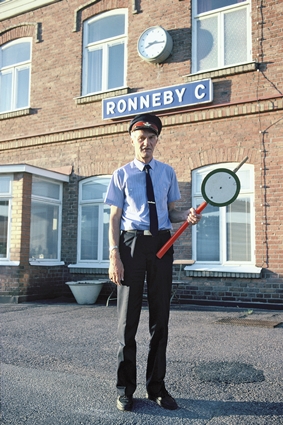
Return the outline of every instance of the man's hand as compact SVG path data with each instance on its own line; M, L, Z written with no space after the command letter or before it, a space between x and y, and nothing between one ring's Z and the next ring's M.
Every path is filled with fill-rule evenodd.
M110 255L109 276L110 280L118 286L121 286L122 283L121 283L124 279L124 267L120 257L119 251L115 249L110 254Z
M193 225L197 224L200 220L202 216L201 214L197 214L194 208L190 208L190 209L186 211L187 215L186 220L192 225Z
M175 203L173 202L168 205L169 215L170 220L172 223L176 223L186 221L193 225L198 223L202 217L201 214L197 214L194 208L189 208L191 209L181 211L175 209Z

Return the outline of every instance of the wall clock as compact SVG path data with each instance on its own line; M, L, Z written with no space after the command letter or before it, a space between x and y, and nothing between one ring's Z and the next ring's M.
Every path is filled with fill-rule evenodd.
M147 29L140 35L137 46L138 53L141 58L149 62L156 63L160 63L166 60L170 54L172 50L173 46L173 42L171 37L169 33L165 29L160 26L154 26Z

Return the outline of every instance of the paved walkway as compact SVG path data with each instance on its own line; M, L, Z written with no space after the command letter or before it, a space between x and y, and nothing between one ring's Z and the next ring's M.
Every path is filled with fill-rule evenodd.
M283 424L283 325L268 327L283 322L283 311L254 310L184 306L171 307L170 334L168 349L168 369L166 379L167 388L176 399L180 407L175 411L166 411L145 398L145 371L148 343L148 312L146 306L142 311L140 326L137 337L138 351L138 385L133 412L119 412L116 408L115 376L117 343L116 338L116 307L113 302L108 308L103 305L83 306L63 300L18 304L4 304L0 306L2 330L2 423L6 425L95 425L133 424L172 425L184 424L205 425L276 425Z

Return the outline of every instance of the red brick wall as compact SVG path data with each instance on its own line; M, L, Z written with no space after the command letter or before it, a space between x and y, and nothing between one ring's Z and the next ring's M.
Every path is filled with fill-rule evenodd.
M201 74L197 77L191 76L191 1L165 1L154 2L146 0L137 3L139 13L133 13L133 2L129 0L95 1L91 6L79 9L82 2L71 0L67 2L59 2L10 19L0 22L0 44L24 36L32 37L31 114L23 116L0 118L0 142L1 164L27 163L39 167L50 168L72 165L74 170L69 184L64 184L62 259L67 265L76 262L77 232L77 202L78 180L93 175L110 174L119 166L132 159L133 152L127 131L127 120L104 122L101 117L101 100L80 104L74 99L81 95L82 45L83 21L94 15L116 7L128 8L128 58L127 85L133 92L183 83L194 78L212 78L214 90L214 100L212 105L176 110L160 113L164 127L156 152L156 158L171 164L176 170L182 193L181 207L189 207L191 200L191 172L196 168L209 164L242 160L247 154L255 168L256 264L266 270L264 278L255 282L258 288L266 288L268 279L276 279L275 295L268 292L268 299L274 298L282 303L283 254L282 215L282 183L283 113L282 60L283 38L281 29L283 24L282 3L275 1L267 3L260 9L261 1L252 2L252 58L259 62L258 69L241 73L222 70L218 72ZM66 267L51 268L46 274L43 268L28 267L27 258L29 234L28 219L26 215L20 245L11 247L13 258L22 257L21 272L15 270L11 275L10 286L14 288L16 278L19 283L20 293L59 295L60 291L66 292L63 282L75 278ZM138 38L144 29L153 25L161 25L170 32L174 43L173 54L162 64L149 64L139 58L136 47ZM176 257L191 257L190 229L175 244ZM232 292L227 289L223 296L221 291L212 290L212 295L206 294L207 300L222 300ZM202 278L192 284L199 288L192 300L202 299ZM183 299L191 300L191 294L182 292ZM231 298L240 299L235 290ZM188 292L192 285L188 278ZM266 293L261 289L260 294Z
M183 83L185 75L189 75L191 71L191 10L189 1L141 1L141 13L132 14L132 1L119 0L110 2L103 1L95 2L91 7L85 8L78 14L79 30L74 32L75 10L81 6L80 2L72 0L68 2L59 2L19 16L0 23L0 44L24 36L31 36L33 40L32 52L31 101L32 114L13 120L13 135L10 131L10 120L1 121L1 141L27 136L52 133L56 131L64 131L74 128L80 129L102 123L101 118L101 101L77 106L75 98L81 95L82 39L82 21L103 11L110 10L112 4L116 7L129 9L128 41L128 69L127 84L133 90L142 90ZM261 72L254 72L226 77L214 78L215 104L227 103L227 96L230 103L252 100L259 98L282 95L282 33L279 29L282 25L282 4L274 2L268 3L268 7L263 8L264 22L262 29L257 2L252 2L252 49L252 58L264 62ZM173 54L165 63L158 65L146 63L138 56L136 46L138 38L142 31L150 25L162 25L172 34L174 45ZM263 32L264 39L261 44L258 40ZM33 24L40 23L39 29Z

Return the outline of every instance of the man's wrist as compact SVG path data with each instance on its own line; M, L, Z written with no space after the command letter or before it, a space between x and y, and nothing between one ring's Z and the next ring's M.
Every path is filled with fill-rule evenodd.
M109 246L109 253L110 253L114 250L119 250L119 247L116 245L112 245L114 246Z
M115 245L116 246L110 246L109 249L109 257L110 261L112 259L120 259L119 247Z

